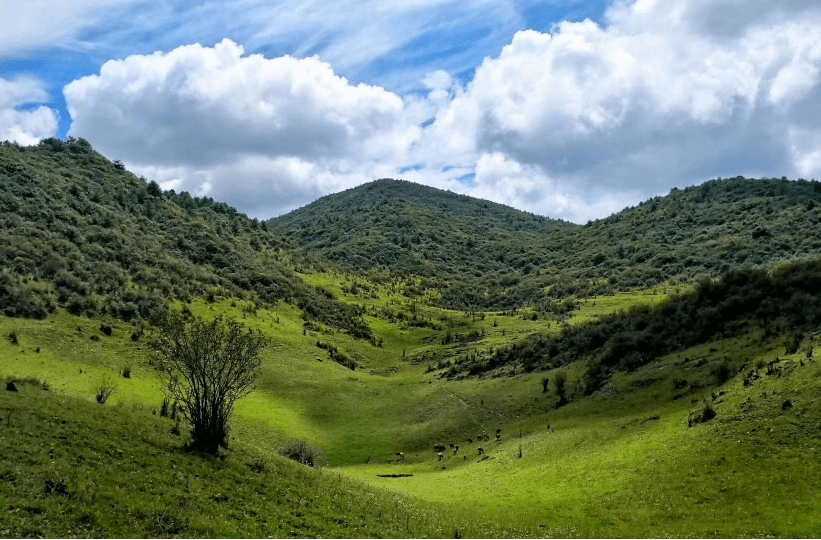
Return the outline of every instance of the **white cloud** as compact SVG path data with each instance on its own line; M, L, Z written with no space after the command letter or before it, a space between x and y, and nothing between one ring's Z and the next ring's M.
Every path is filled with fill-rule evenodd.
M48 100L48 95L40 82L35 79L24 77L10 80L0 78L0 141L10 141L25 145L35 144L43 138L53 136L57 129L57 115L55 111L45 106L20 110L19 107L43 102Z
M4 1L2 5L3 15L0 19L0 55L8 55L19 54L32 49L50 47L57 45L80 47L75 35L83 30L98 25L111 17L113 9L136 0L26 0L22 2Z
M64 95L73 121L69 134L89 139L102 153L124 160L130 167L151 173L158 181L173 182L196 194L205 183L213 186L211 196L234 184L242 184L230 202L257 212L278 211L295 205L290 201L371 180L369 175L380 170L380 163L399 161L422 130L408 119L403 99L381 88L362 84L354 86L334 73L330 65L315 58L297 59L288 56L271 59L258 55L244 56L242 47L227 39L212 47L182 46L166 54L137 55L103 64L100 74L79 79L64 87Z
M583 195L559 212L559 216L586 215L608 207L603 201L639 195L644 197L717 176L807 174L818 160L817 138L805 138L803 144L794 143L796 128L810 129L821 124L821 41L821 10L815 2L754 0L757 8L739 0L642 0L629 4L617 4L608 14L608 27L589 22L559 24L551 34L528 31L518 32L497 58L488 58L477 68L474 79L438 115L426 136L430 152L451 155L461 163L475 161L478 165L489 156L503 156L511 171L520 166L552 193L555 186L573 186ZM520 180L522 193L527 192L528 181ZM547 202L543 212L555 215ZM722 32L733 21L732 33ZM502 186L490 191L502 195Z
M351 83L335 71L369 63L425 34L422 24L445 12L455 17L437 21L437 29L473 18L460 4L444 0L416 4L287 2L267 6L253 0L237 6L246 10L236 24L257 20L244 30L253 49L277 40L303 43L293 54L320 53L316 58L245 56L242 47L227 39L210 48L194 44L151 55L134 55L104 64L99 74L70 83L63 91L73 120L70 134L87 138L102 152L171 187L222 198L251 214L266 217L306 203L315 197L379 177L401 177L494 200L546 215L578 221L602 216L647 197L717 176L821 176L821 6L810 0L642 0L613 4L602 25L589 21L559 24L549 33L519 31L497 56L485 58L468 84L460 86L451 69L420 73L418 86L429 93L402 97L377 86ZM515 21L517 11L506 3L493 7L484 5L490 16ZM214 17L218 4L206 3L196 9L204 18L186 18L188 26ZM322 27L315 35L340 37L325 41L304 38L312 20ZM361 26L340 24L352 19L363 20ZM271 10L281 10L280 18L270 18Z

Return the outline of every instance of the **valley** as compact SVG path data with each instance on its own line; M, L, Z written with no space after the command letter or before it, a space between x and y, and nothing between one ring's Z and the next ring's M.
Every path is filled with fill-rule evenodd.
M268 222L251 220L222 203L159 191L78 142L1 149L0 377L18 390L0 392L0 499L0 536L553 537L816 537L821 535L821 365L818 361L821 295L818 183L763 180L710 181L584 226L540 218L499 205L402 183L379 181ZM164 393L150 363L154 310L186 311L207 321L222 313L269 337L252 394L237 402L228 448L210 458L183 451L186 433L174 434L175 422L159 414ZM280 448L301 439L323 452L323 466L310 468L281 457ZM107 380L115 391L105 405L95 402L95 390Z

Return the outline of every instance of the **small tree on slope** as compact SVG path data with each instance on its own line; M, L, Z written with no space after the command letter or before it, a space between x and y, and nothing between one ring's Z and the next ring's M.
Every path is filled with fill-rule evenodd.
M166 395L183 405L180 412L191 427L191 445L195 450L216 454L220 446L227 447L229 431L229 421L236 401L250 393L260 362L258 355L268 340L258 331L254 332L232 319L224 320L221 314L211 322L170 312L155 323L159 330L158 336L153 342L152 364L163 383Z

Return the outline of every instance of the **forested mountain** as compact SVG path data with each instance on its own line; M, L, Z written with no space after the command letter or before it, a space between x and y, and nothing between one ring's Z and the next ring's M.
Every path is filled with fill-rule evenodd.
M0 281L0 309L8 316L42 317L59 304L75 314L106 313L126 320L147 318L169 300L196 296L233 295L269 304L284 298L303 307L307 318L346 329L359 337L372 337L356 308L338 303L330 295L308 286L294 273L285 250L295 251L288 241L270 231L262 223L208 197L192 197L187 193L162 192L157 183L138 178L93 150L85 140L71 138L66 142L50 138L35 146L25 147L7 143L0 145Z
M718 275L732 269L772 263L802 255L821 253L821 182L779 179L736 179L715 180L649 200L604 219L579 226L521 213L500 205L405 182L381 180L323 198L299 210L269 221L273 229L307 248L311 253L340 263L349 270L366 274L380 268L393 276L423 278L421 287L437 287L442 293L443 306L455 308L501 309L528 304L550 310L551 299L571 295L584 296L658 284L667 281L694 282L707 275Z

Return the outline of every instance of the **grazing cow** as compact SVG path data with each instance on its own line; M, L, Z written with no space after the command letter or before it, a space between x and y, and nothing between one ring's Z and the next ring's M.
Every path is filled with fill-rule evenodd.
M468 444L472 444L473 443L473 439L469 439L471 438L467 439Z
M443 454L442 452L438 452L438 461L444 460L443 459Z
M445 449L445 445L441 444L436 444L438 445L434 445L434 451L439 452L443 452Z
M454 447L454 443L450 443L449 446L452 450Z
M483 455L484 453L484 449L482 447L478 447L477 449L478 451L478 455Z
M457 454L459 450L459 446L457 445L456 444L453 448L453 454L455 455Z
M405 456L403 452L396 452L395 454L398 459L396 460L404 460L405 458Z

